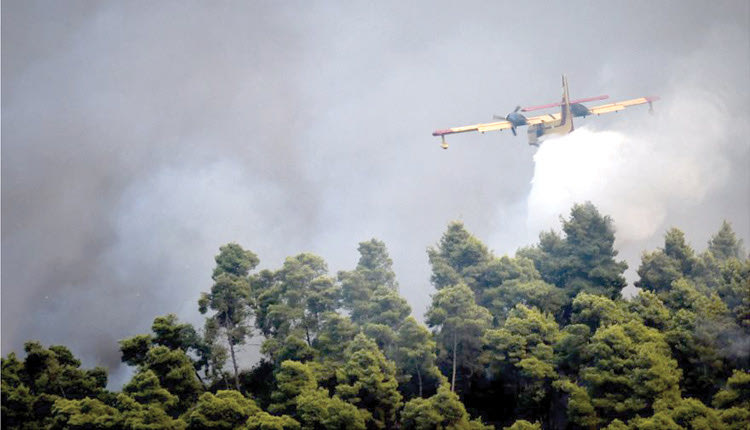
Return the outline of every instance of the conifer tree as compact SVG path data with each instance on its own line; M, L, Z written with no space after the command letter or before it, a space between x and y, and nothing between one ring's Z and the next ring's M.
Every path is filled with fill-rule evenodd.
M481 338L486 330L490 327L492 318L488 311L475 303L474 294L464 283L453 286L447 286L439 290L433 297L433 301L426 315L427 324L433 328L440 353L440 357L443 362L450 364L451 374L451 390L456 391L457 372L468 373L481 367L476 360L481 350L482 344Z
M441 376L436 366L436 358L435 354L436 344L427 328L418 323L414 317L408 317L399 329L394 354L394 360L400 372L408 378L405 382L417 382L417 397L423 397L425 380L430 381L435 386L440 383Z
M575 297L580 291L603 295L612 299L620 297L620 291L627 285L623 273L627 267L626 262L614 260L618 253L614 248L615 233L613 220L608 216L602 216L592 203L588 202L584 204L575 204L571 210L570 219L562 219L564 237L554 232L541 233L539 246L521 251L521 255L532 259L544 280L565 289L569 297Z
M341 287L329 276L327 265L321 257L308 253L304 253L286 259L281 269L275 272L264 271L253 277L252 283L256 313L256 325L267 338L264 348L270 355L277 356L276 351L290 335L303 340L311 348L328 314L337 310L340 305Z
M336 394L346 401L370 413L368 423L375 428L383 429L392 428L396 425L397 412L400 408L402 396L397 390L398 386L395 376L395 368L394 363L386 359L373 340L362 334L358 334L350 345L347 351L348 360L341 369L337 370L337 379Z
M478 267L488 263L491 259L491 254L485 245L475 237L469 233L461 222L455 221L448 225L447 231L442 236L437 246L428 248L428 256L432 271L431 281L437 290L466 281L466 276L470 275Z
M219 341L218 337L222 333L230 352L234 374L235 389L239 390L238 366L236 355L236 347L244 343L252 331L249 324L250 312L250 286L248 276L249 271L256 267L259 261L256 255L250 251L246 251L236 243L231 243L220 247L220 253L215 257L216 265L212 276L214 283L209 293L202 293L199 302L199 309L202 314L206 314L210 308L215 313L207 318L207 340L210 345Z
M356 268L351 271L340 271L337 278L341 284L342 298L342 306L351 312L355 321L361 323L355 315L361 315L368 312L372 296L378 288L383 288L394 292L398 292L398 285L392 267L392 262L384 242L374 239L360 243L358 249L360 256Z
M725 220L717 233L710 238L708 245L709 250L718 260L727 260L731 258L742 259L744 251L742 245L742 241L737 238L730 224Z

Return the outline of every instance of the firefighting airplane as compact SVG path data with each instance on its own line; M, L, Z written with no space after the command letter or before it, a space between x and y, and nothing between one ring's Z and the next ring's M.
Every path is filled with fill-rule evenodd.
M518 106L501 121L437 130L433 132L433 136L440 136L442 141L441 146L444 150L449 147L445 139L445 135L475 131L482 133L489 131L500 131L506 129L511 129L513 136L517 135L516 129L520 126L527 125L528 144L538 146L540 137L550 134L567 134L574 130L572 117L582 117L620 111L628 107L648 103L650 112L654 111L651 103L660 97L644 97L591 107L584 106L580 103L606 99L607 95L593 97L571 101L569 98L567 78L563 74L562 79L562 102L522 108ZM528 118L518 111L524 112L561 106L561 113L545 114ZM496 120L504 118L495 116Z

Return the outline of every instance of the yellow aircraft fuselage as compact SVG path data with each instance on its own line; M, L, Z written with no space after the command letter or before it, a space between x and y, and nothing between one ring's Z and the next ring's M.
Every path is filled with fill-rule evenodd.
M538 146L540 137L549 134L567 134L573 131L574 127L572 117L567 79L563 74L562 81L563 91L561 105L561 112L558 114L550 114L551 121L540 122L536 124L532 124L528 127L527 134L529 145Z

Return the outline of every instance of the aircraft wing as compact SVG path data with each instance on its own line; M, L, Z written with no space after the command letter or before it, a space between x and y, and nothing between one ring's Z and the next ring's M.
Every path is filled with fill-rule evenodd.
M475 131L483 133L489 131L497 131L512 128L512 123L506 120L494 122L470 125L445 129L437 130L433 132L433 136L442 136L450 134L461 133Z
M591 107L589 109L590 114L595 115L600 115L605 113L616 112L624 109L628 107L648 103L650 104L651 102L659 99L659 97L643 97L624 101L612 103Z
M561 120L561 113L554 113L552 114L546 114L527 118L527 125L533 125L547 123Z

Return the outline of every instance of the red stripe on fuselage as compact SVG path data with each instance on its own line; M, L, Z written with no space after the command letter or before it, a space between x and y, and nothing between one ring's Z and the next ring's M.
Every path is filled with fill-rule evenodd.
M527 107L522 108L521 111L526 112L536 110L549 108L561 106L563 102L556 102L558 103L553 103L542 105ZM609 98L607 94L598 96L580 99L570 101L570 104L583 103L585 102L601 100Z

